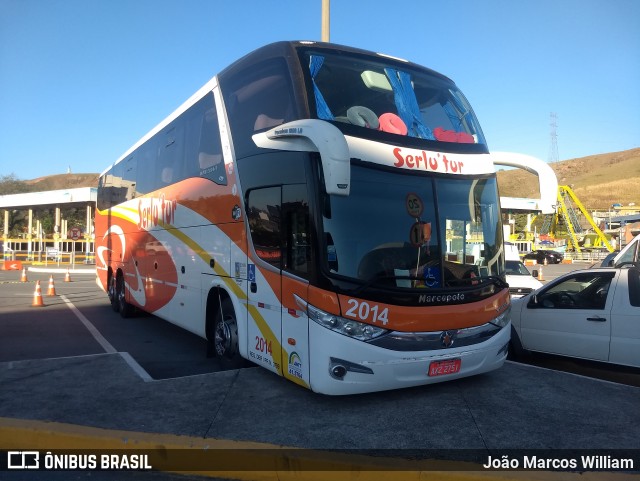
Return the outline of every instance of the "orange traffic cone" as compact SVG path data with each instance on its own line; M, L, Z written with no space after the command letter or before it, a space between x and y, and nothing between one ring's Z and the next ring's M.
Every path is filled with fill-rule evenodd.
M23 282L23 283L28 281L26 272L26 268L23 268L23 269L20 281Z
M45 305L44 304L41 291L40 283L39 279L37 282L36 280L36 289L35 289L33 301L32 306L37 307L42 307Z
M542 266L540 266L537 277L538 281L543 281L544 279L543 275L543 271Z
M546 265L548 265L548 261L546 257L545 256L543 264Z
M56 294L53 277L51 274L49 281L47 296L56 296Z
M68 267L64 280L64 282L71 282L70 274L69 269Z

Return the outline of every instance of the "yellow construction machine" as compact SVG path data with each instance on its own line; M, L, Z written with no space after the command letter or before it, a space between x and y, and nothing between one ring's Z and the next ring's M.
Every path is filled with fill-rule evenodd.
M596 248L605 247L609 252L613 252L614 250L607 237L596 224L591 216L582 203L570 187L562 185L558 187L556 211L551 218L546 219L542 229L543 234L548 232L552 237L561 237L559 227L562 223L566 228L567 244L567 248L576 252L581 252L583 248L590 246ZM576 207L593 229L593 234L584 234L576 211ZM579 234L583 238L581 243L578 238Z

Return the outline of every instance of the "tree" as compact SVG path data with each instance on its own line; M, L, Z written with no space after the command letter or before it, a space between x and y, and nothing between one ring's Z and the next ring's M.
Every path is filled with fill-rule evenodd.
M53 234L54 230L55 221L54 216L48 209L43 211L39 212L39 219L41 223L43 232L47 237L47 234Z
M0 195L6 195L23 193L28 191L26 184L22 181L18 179L14 173L6 175L0 175Z

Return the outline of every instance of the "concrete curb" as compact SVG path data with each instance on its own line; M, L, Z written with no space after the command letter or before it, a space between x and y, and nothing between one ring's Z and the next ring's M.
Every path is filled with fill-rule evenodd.
M0 417L0 450L29 450L42 451L65 450L69 452L128 450L155 454L154 459L161 460L160 465L153 465L154 470L246 481L296 480L323 481L329 478L336 481L348 480L369 481L416 481L431 479L450 481L517 480L598 481L606 479L624 481L638 478L632 474L597 472L580 473L537 471L481 471L482 467L476 464L466 462L435 460L407 460L294 448L264 443L238 441L167 434L158 434L113 430L53 422L6 418ZM249 467L257 464L273 466L272 470L252 471L248 469L237 470L197 471L171 469L172 450L177 450L173 457L184 455L185 450L198 456L224 456ZM162 461L169 463L169 468L165 470Z

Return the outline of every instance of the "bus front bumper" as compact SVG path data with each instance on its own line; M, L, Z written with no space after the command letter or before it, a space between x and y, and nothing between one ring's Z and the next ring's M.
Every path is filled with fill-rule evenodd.
M344 395L388 390L436 383L484 373L500 368L506 359L510 337L510 322L485 342L461 347L426 351L396 351L379 347L338 334L310 321L310 386L313 391L333 395Z

